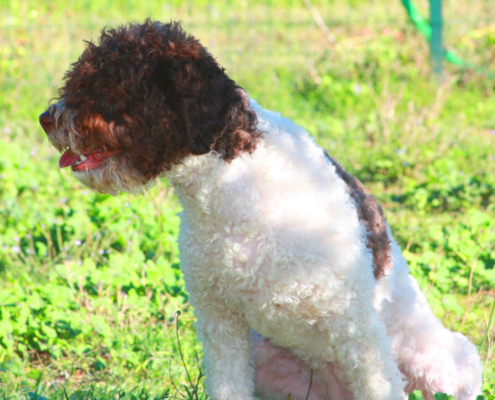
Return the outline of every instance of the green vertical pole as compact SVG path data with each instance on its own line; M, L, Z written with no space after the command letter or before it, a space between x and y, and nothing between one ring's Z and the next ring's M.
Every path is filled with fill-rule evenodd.
M431 33L430 45L431 55L433 70L438 77L442 75L443 68L444 50L442 40L442 29L443 25L442 16L442 0L430 0L430 25L432 30Z

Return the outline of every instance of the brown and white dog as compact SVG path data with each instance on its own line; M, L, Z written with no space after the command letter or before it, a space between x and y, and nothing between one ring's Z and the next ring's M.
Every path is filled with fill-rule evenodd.
M437 391L451 394L462 400L473 400L481 391L481 363L475 347L464 336L448 331L433 315L392 236L378 204L362 185L321 149L305 131L280 115L263 110L232 80L197 40L185 34L177 23L147 22L103 31L98 44L88 43L85 51L66 74L58 103L49 107L40 117L40 122L53 146L63 154L59 162L62 168L70 166L78 180L101 193L140 192L162 176L171 180L183 206L180 237L181 265L198 321L197 329L204 347L208 394L215 400L284 399L290 394L292 399L313 399L396 400L419 388L429 400Z

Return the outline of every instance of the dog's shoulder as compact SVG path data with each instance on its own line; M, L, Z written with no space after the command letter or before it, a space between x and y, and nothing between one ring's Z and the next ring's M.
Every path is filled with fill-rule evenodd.
M350 198L355 208L360 223L365 228L367 245L373 255L374 265L374 274L377 279L389 273L393 266L391 255L391 244L392 240L388 225L382 208L374 196L368 193L362 183L354 176L345 170L341 164L324 149L317 145L312 137L302 128L298 126L292 121L276 113L264 110L254 101L250 105L256 112L259 122L260 130L266 132L265 140L277 142L278 150L292 156L291 164L298 164L301 169L308 168L321 175L325 176L328 182L319 186L315 191L322 191L330 184L330 190L339 190L338 186L344 185L345 191ZM337 181L341 185L336 185Z

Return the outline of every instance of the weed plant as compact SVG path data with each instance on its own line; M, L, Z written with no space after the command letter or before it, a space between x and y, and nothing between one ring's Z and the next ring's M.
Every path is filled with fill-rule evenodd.
M152 2L89 0L40 2L0 0L0 399L103 399L204 399L201 348L193 329L194 319L182 278L176 242L179 206L168 183L162 179L146 196L108 196L91 193L57 165L58 155L46 139L36 120L60 86L63 73L83 49L83 39L98 38L100 28L149 17L163 21L181 19L187 31L199 37L228 69L229 74L267 109L278 110L304 127L379 199L412 271L438 317L451 329L462 332L478 345L485 369L484 399L495 400L494 314L495 284L495 81L489 76L448 67L442 81L431 76L427 46L409 24L399 1L313 1L337 41L330 43L315 24L303 3L295 0L210 2L203 0ZM460 1L446 5L446 40L464 57L487 69L495 63L495 10L490 0ZM426 1L417 1L426 14ZM176 311L183 311L177 326ZM423 398L416 392L411 400Z

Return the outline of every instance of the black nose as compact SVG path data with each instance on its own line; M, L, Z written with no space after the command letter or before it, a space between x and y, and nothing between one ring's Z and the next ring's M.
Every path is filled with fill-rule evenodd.
M42 127L45 131L46 132L48 132L53 124L53 121L50 115L50 112L47 110L39 116L39 121Z

